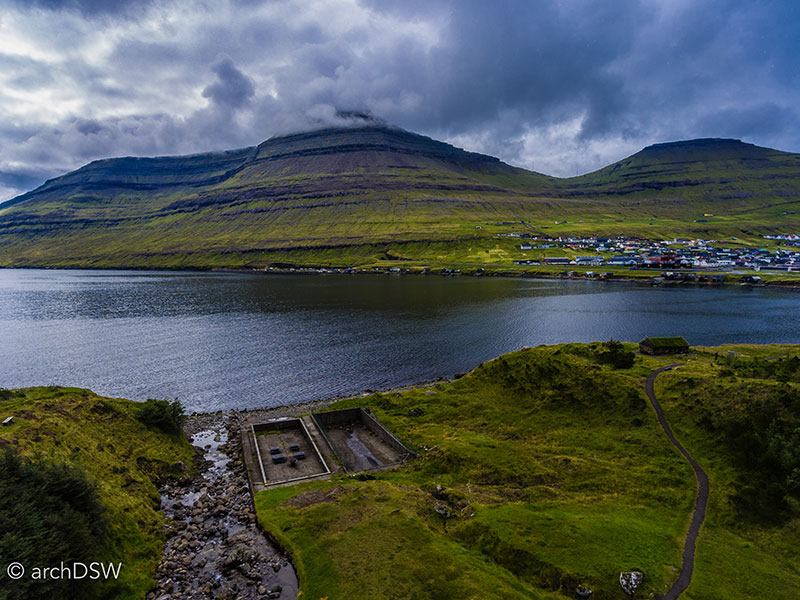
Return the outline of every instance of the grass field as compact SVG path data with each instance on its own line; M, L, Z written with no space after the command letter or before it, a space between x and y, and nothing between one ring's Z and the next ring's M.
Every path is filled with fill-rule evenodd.
M798 345L696 347L685 357L634 357L632 364L608 358L613 345L596 343L531 347L489 361L457 380L341 400L332 407L366 406L420 457L396 469L367 476L342 476L256 493L258 521L291 553L305 598L438 598L520 598L562 600L573 598L576 586L587 585L599 599L625 599L617 580L620 571L638 569L646 574L640 596L663 593L677 577L695 493L693 472L664 436L644 395L644 380L652 370L677 359L682 365L657 377L655 389L676 436L708 473L712 487L708 513L699 538L694 579L684 596L690 600L791 599L800 584L800 350ZM33 460L79 468L96 487L108 522L105 539L96 549L98 560L123 561L122 579L99 589L99 597L141 598L149 588L164 543L156 480L184 473L179 461L191 469L194 454L184 437L162 433L139 422L140 404L98 396L86 390L50 387L1 392L0 416L14 415L14 423L0 430L0 443ZM623 355L635 347L627 343L620 351Z
M405 391L380 393L338 402L335 407L365 405L421 456L413 463L367 480L345 477L259 493L255 498L260 522L293 552L305 598L573 598L576 585L583 584L594 590L593 598L626 598L616 580L620 571L638 568L647 575L640 596L663 593L676 578L696 488L691 470L665 438L644 396L644 381L649 371L665 364L662 359L638 356L632 368L616 370L600 361L600 344L554 346L523 350L490 361L458 380ZM776 386L786 386L790 403L800 395L798 382L722 377L732 367L714 359L714 352L727 354L727 348L703 350L657 380L659 396L677 435L710 474L712 490L708 518L700 536L695 578L685 597L695 600L769 598L790 599L800 583L797 547L800 519L797 500L785 494L786 506L778 520L770 519L764 506L736 507L732 500L752 472L728 443L723 424L711 430L697 406L713 402L722 412L740 403L756 388L767 398ZM799 353L798 346L736 347L740 357ZM774 416L787 428L798 425L797 416L784 407Z

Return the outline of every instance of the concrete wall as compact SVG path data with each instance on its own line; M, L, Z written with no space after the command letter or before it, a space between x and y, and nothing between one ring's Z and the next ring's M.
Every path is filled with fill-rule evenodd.
M295 418L278 421L254 424L253 428L255 432L274 430L297 429L302 429L300 419Z
M369 430L396 452L405 459L417 456L411 451L379 421L372 413L361 407L311 413L327 440L326 428L339 426L349 423L359 423ZM333 448L333 445L328 438L329 443ZM337 458L342 459L337 454Z
M252 439L252 443L248 442L248 446L252 446L250 457L257 461L258 475L261 480L260 485L262 489L276 485L282 485L307 479L330 475L330 468L323 457L315 440L303 421L299 418L292 418L276 421L270 421L250 425ZM270 432L277 432L277 435L291 430L302 437L303 443L307 444L313 457L318 460L321 468L320 472L287 479L277 479L270 482L267 477L264 464L264 460L270 456L260 451L259 444L257 437L259 433ZM251 480L251 484L259 483Z
M361 414L364 410L360 407L344 409L313 413L315 420L324 427L333 427L353 422L362 422Z
M380 439L390 447L401 455L408 455L407 458L415 457L416 455L402 444L388 429L384 427L372 413L361 408L362 423Z

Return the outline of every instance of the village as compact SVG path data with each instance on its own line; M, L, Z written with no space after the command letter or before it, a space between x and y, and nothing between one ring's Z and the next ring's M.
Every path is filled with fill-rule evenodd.
M547 255L531 258L524 257L514 260L515 265L561 265L627 267L631 269L711 269L728 270L737 269L787 271L800 271L800 236L793 234L763 236L767 239L777 240L779 246L773 253L766 249L736 246L737 238L725 243L715 240L693 239L651 240L639 237L563 237L541 236L525 233L499 233L496 237L509 237L522 239L518 249L522 252L540 250L546 251L557 248L567 250L572 254L584 251L586 255L562 256Z
M783 274L796 276L800 271L800 234L763 235L774 250L743 245L734 237L728 240L674 238L669 240L655 240L634 236L601 237L597 236L553 236L535 232L498 232L491 236L498 241L505 240L502 260L484 264L436 261L408 258L381 259L379 264L346 267L275 264L263 268L266 273L423 274L488 276L493 275L600 279L649 279L651 283L691 283L712 284L735 283L758 286L767 283L795 286L794 279L771 280ZM493 223L493 225L517 225L525 222ZM603 266L606 270L585 270ZM523 269L527 266L540 267L532 269ZM761 276L770 274L772 279Z

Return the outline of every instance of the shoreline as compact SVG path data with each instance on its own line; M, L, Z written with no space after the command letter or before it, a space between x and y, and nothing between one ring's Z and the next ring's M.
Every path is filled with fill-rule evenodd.
M638 276L617 272L602 277L598 271L588 271L599 276L586 277L587 271L568 270L557 272L521 270L508 270L500 266L497 270L486 271L487 267L474 266L465 271L448 267L404 267L399 271L391 271L392 267L345 267L311 266L255 268L235 267L155 267L83 266L79 267L59 266L0 266L0 270L85 271L119 271L184 273L234 273L252 275L363 275L415 276L480 277L523 279L565 280L613 283L617 282L634 283L656 287L689 286L702 287L764 287L793 290L800 289L800 274L794 279L765 280L755 284L738 281L721 281L663 280L662 270L636 269L643 274ZM732 273L674 269L667 272L687 275L724 276ZM734 277L757 276L761 273L772 276L780 276L780 273L744 270ZM655 273L649 276L648 271Z
M296 404L246 409L239 409L233 408L209 412L194 412L186 414L186 422L183 427L185 434L190 436L232 416L241 421L249 422L256 419L267 418L293 417L327 408L333 404L350 399L367 397L374 393L388 393L406 391L413 389L432 387L441 384L450 383L457 378L443 378L435 380L415 383L378 390L372 390L348 395L338 396L304 402Z

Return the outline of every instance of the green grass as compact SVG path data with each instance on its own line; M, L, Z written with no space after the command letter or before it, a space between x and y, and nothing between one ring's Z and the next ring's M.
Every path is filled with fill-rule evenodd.
M101 397L87 390L55 387L17 389L0 397L0 417L14 416L13 425L0 429L0 445L6 445L35 460L72 465L85 472L97 486L108 524L105 545L97 549L93 560L123 562L120 579L101 587L101 597L141 599L154 584L155 569L161 557L165 540L163 514L158 511L160 497L154 482L161 478L181 475L181 471L172 466L181 461L192 472L194 453L183 434L169 435L147 428L134 418L139 404L126 400Z
M614 370L599 361L600 346L573 344L524 350L495 359L453 382L341 401L333 407L366 406L421 456L415 461L368 482L346 477L258 493L255 499L260 522L289 548L297 566L304 598L384 597L389 598L572 598L577 584L588 584L596 598L625 598L617 582L619 571L638 568L647 574L641 595L663 593L678 576L683 542L696 494L692 469L667 441L644 397L644 381L651 370L664 364L661 360L638 356L632 369ZM792 597L800 582L797 545L800 512L794 499L781 524L765 524L740 518L728 501L739 479L748 474L715 435L696 423L697 403L673 402L672 380L693 368L718 382L722 365L714 363L712 349L705 349L683 367L660 377L659 390L677 435L708 471L713 486L708 518L700 537L695 579L686 596L696 600ZM725 380L725 392L714 396L720 405L739 400L746 382ZM797 346L748 347L764 354L798 351ZM437 504L447 506L453 516L445 520L433 510Z
M787 513L778 515L779 507L770 502L763 515L737 509L733 500L747 483L763 486L762 471L755 456L748 453L747 461L754 465L748 469L735 454L737 445L747 443L744 437L727 441L721 424L748 409L754 403L769 399L784 385L800 398L800 387L795 383L784 384L768 379L755 379L730 376L725 359L729 350L744 359L800 355L800 347L789 345L728 345L701 349L697 355L686 360L684 365L659 377L657 391L666 415L681 442L701 463L710 475L711 494L706 523L699 539L695 578L686 597L695 599L718 598L789 598L791 589L800 584L800 552L796 546L800 535L800 503L797 498L788 498L789 506ZM777 412L777 420L786 422L789 427L798 427L796 399L794 408L786 407L787 413ZM768 427L758 425L756 429L765 433ZM720 355L715 363L714 354Z

